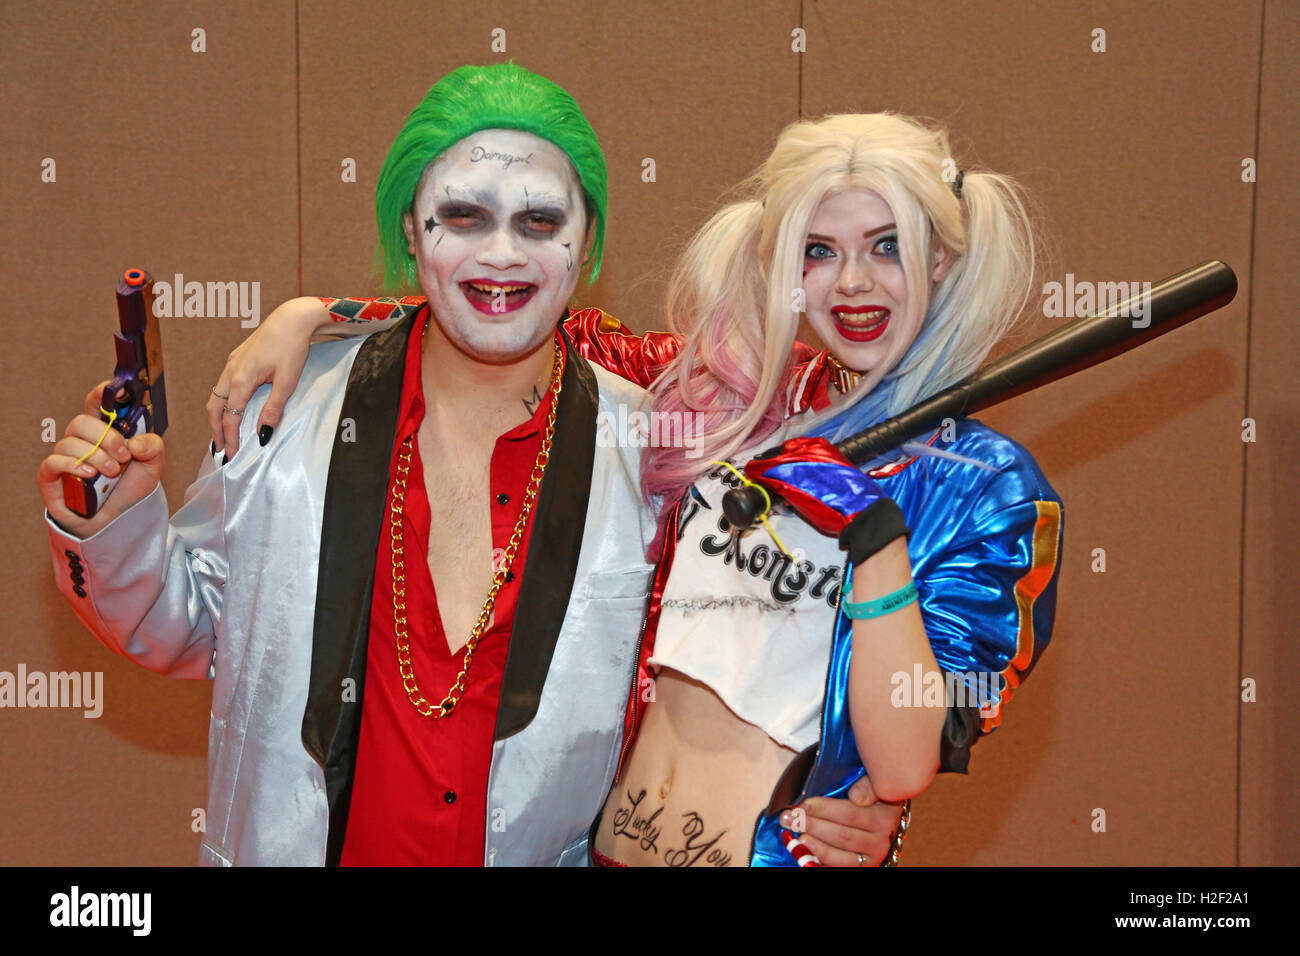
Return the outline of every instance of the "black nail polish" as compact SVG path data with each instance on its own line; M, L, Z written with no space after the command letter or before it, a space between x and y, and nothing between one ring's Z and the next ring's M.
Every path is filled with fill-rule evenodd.
M269 441L273 433L273 426L265 423L258 432L260 445L265 446Z
M224 452L221 465L224 466L228 463L228 457Z

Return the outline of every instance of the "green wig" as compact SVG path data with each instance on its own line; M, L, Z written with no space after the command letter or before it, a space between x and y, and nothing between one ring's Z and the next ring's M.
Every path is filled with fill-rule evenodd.
M376 266L382 273L386 291L417 286L417 269L402 226L402 215L410 211L418 184L426 168L459 140L484 129L507 129L528 132L557 146L573 164L584 192L589 223L594 223L593 243L584 267L590 265L589 283L598 276L602 256L607 202L607 171L604 157L592 128L572 96L554 82L511 62L488 66L462 66L435 83L407 119L389 151L379 176L375 203L379 234Z

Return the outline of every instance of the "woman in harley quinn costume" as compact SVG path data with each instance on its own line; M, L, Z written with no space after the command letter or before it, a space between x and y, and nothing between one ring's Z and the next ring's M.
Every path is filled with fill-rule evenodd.
M653 411L665 423L684 413L698 427L688 447L647 447L642 460L642 488L663 507L662 552L641 647L641 679L630 698L627 719L640 727L626 752L593 839L594 862L605 865L786 865L814 862L787 807L812 795L843 796L865 769L879 798L901 803L925 789L939 769L965 772L972 743L1000 723L1001 710L1049 642L1054 613L1061 541L1061 502L1024 448L972 419L958 421L858 470L829 444L905 409L974 371L1021 311L1032 287L1033 245L1029 222L1009 180L990 173L953 173L946 134L896 114L833 116L788 127L749 184L752 198L722 208L691 242L669 286L668 324L677 336L633 336L594 309L573 315L565 326L589 358L652 387ZM721 513L726 490L752 480L786 499L754 529L736 534ZM801 311L827 351L815 353L794 341ZM337 316L357 314L357 301L328 300Z
M974 738L999 722L1000 708L1033 665L1051 634L1060 539L1060 501L1026 451L973 420L954 423L863 474L828 444L899 412L975 370L1027 301L1034 266L1029 223L1009 181L988 173L958 174L946 183L947 137L901 115L837 115L788 127L750 184L751 199L722 208L691 243L669 288L668 323L686 336L677 360L651 388L655 413L695 412L706 420L706 436L692 459L680 448L647 448L641 465L643 489L667 502L661 559L642 651L655 693L606 804L593 849L604 858L627 863L740 860L777 865L804 854L777 818L781 809L810 794L841 796L866 768L877 796L900 802L926 789L939 767L964 772ZM743 480L733 467L791 437L779 451L743 466L747 478L779 492L789 505L752 530L735 536L721 511L723 493ZM829 351L791 373L789 358L800 312Z

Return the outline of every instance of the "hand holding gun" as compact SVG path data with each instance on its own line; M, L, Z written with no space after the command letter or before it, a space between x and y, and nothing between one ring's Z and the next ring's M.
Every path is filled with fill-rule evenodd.
M86 538L153 491L161 477L165 451L160 436L168 424L159 331L153 312L152 277L142 269L128 269L117 283L117 301L121 331L114 333L117 363L113 380L95 387L86 398L85 413L74 418L52 454L42 462L37 479L50 516L72 534Z

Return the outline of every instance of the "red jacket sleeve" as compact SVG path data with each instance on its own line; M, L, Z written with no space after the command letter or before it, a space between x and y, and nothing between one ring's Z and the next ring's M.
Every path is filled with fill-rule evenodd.
M681 340L671 333L651 332L639 334L633 333L617 319L598 309L590 308L573 312L563 326L580 354L611 372L644 388L648 387L662 370L674 359L681 347Z

